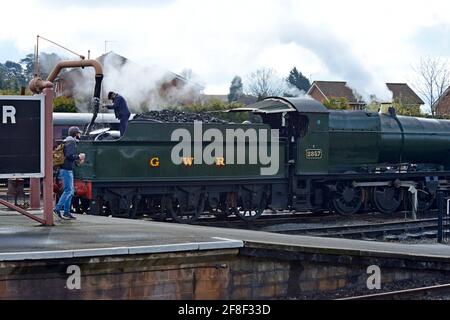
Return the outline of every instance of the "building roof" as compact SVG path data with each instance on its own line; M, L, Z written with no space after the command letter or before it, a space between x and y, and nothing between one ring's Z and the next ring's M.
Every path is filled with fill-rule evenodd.
M441 95L433 105L433 108L438 115L449 115L450 113L450 87L448 87Z
M402 102L404 104L414 104L423 105L424 103L422 99L405 83L385 83L388 88L393 94L393 100Z
M350 104L358 104L365 103L356 97L354 90L348 87L346 81L314 81L307 93L309 94L316 86L322 94L328 99L335 97L336 98L345 97Z

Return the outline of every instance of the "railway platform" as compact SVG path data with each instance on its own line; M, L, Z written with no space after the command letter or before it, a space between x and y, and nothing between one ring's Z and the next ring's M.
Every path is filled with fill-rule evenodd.
M55 227L45 227L11 211L0 211L0 298L89 299L262 299L294 297L306 292L338 290L344 288L358 288L367 286L368 267L375 265L381 269L382 284L417 277L438 277L450 271L450 245L419 245L288 235L256 231L195 226L170 223L79 215L75 221L56 221ZM79 270L79 287L71 288L70 283L73 270Z

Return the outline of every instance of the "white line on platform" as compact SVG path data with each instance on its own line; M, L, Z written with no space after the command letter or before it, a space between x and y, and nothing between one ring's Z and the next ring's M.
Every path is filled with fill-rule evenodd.
M131 255L136 254L159 253L186 251L194 251L236 248L242 248L244 245L243 241L220 238L212 238L223 240L221 241L188 243L171 244L127 247L98 248L67 250L44 251L24 252L14 252L0 253L0 261L16 261L31 260L54 259L59 259L79 257L111 256L116 255Z

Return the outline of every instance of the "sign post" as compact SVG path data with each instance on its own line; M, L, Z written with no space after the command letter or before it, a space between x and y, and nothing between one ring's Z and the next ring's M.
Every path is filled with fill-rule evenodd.
M0 96L0 178L39 178L44 176L44 96Z
M45 225L53 225L53 154L53 118L53 88L47 88L43 91L45 98L45 160L45 172L43 194L44 206L43 208L44 212Z
M46 95L24 96L0 96L0 178L40 178L45 177L44 182L44 219L37 217L5 201L0 199L0 203L17 211L45 225L53 225L52 204L52 187L53 181L52 158L52 138L53 134L52 121L52 105L53 93L50 89L50 92L45 92ZM50 193L50 200L47 198Z

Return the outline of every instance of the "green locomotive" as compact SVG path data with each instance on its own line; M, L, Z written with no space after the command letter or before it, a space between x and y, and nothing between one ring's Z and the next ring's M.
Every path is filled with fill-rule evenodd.
M411 190L418 190L417 197L419 210L426 210L432 205L438 188L445 188L450 174L450 121L397 116L392 110L388 114L359 111L332 111L313 99L269 97L247 108L234 109L228 112L251 112L260 117L261 123L226 124L172 123L158 123L140 120L131 120L124 136L115 140L82 140L78 148L87 155L87 162L75 170L77 196L88 200L91 214L106 214L132 218L142 213L161 219L169 217L177 221L192 222L204 213L226 216L234 214L246 220L257 219L267 207L273 210L316 211L333 210L346 216L371 207L383 213L392 213L411 199ZM180 147L183 134L191 139ZM210 160L201 159L208 154ZM174 153L179 157L174 161Z

